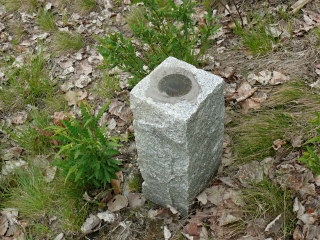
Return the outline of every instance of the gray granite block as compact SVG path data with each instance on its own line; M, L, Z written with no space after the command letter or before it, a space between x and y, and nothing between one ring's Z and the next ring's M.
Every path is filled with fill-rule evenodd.
M130 95L131 106L134 117L133 123L138 154L138 162L143 179L143 193L150 200L163 206L170 205L176 208L184 215L188 214L190 204L203 189L216 172L221 161L224 125L224 98L223 94L224 82L220 77L199 69L187 63L172 57L169 57L135 86Z

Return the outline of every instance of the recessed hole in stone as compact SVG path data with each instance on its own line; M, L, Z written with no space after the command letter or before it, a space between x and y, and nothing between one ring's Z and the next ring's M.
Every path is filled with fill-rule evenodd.
M192 83L190 79L186 76L181 74L171 74L164 77L160 80L158 84L158 88L161 92L165 92L168 96L173 97L179 97L185 95L190 92L190 91L192 87Z

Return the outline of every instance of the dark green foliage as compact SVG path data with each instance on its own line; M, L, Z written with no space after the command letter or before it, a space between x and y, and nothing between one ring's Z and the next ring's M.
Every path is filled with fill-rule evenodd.
M306 166L310 168L315 174L320 175L320 163L319 152L320 136L316 136L307 141L306 144L313 144L313 146L307 146L306 149L307 151L304 152L302 157L297 159L306 164ZM320 124L320 113L315 113L315 114L317 118L313 120L312 119L312 123L317 127L316 132L320 134L320 128L319 130Z
M49 127L50 130L54 130L54 136L52 137L60 143L60 150L56 156L57 160L56 164L62 169L66 176L66 180L71 180L81 186L87 186L104 187L113 179L117 179L115 172L120 170L120 162L111 157L120 153L114 148L122 146L117 143L118 139L109 137L107 139L103 134L102 129L98 127L98 122L104 111L108 108L108 103L100 110L97 116L92 115L92 110L89 105L81 104L82 118L82 122L70 116L70 120L67 120L60 122L66 127L56 126ZM63 153L63 158L57 158Z
M146 0L143 7L136 8L127 19L127 21L133 33L135 39L138 39L139 44L133 43L132 39L127 39L120 33L113 33L100 40L101 45L97 48L104 58L106 66L110 68L118 67L123 70L129 72L132 76L129 82L133 88L136 84L167 57L172 56L197 66L200 64L199 59L210 45L209 38L220 26L213 26L213 22L212 11L208 10L208 14L206 17L206 23L197 30L191 18L191 16L197 3L191 0L183 0L183 4L177 6L173 0ZM196 48L200 48L200 52L195 52Z

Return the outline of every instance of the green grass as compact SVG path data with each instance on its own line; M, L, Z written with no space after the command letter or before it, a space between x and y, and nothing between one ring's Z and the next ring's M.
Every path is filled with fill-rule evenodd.
M248 22L248 26L242 27L238 21L236 24L236 28L233 30L235 34L241 37L241 41L244 46L249 49L252 54L260 55L264 55L273 50L273 46L278 43L279 40L271 35L269 28L267 26L271 23L268 17L261 19L253 16L254 20ZM247 19L250 19L250 16L247 16ZM252 22L256 22L255 24Z
M236 122L232 125L227 126L226 130L233 139L233 152L237 164L249 162L255 160L261 160L266 157L274 155L275 151L271 148L274 140L283 139L289 142L291 137L296 134L301 134L305 137L312 136L312 128L307 124L308 119L312 118L314 112L320 111L320 99L319 94L311 92L309 87L302 82L290 82L281 86L276 87L271 93L269 98L261 109L246 115L241 115Z
M38 17L37 23L39 24L40 28L44 30L45 31L53 31L57 30L57 26L56 26L54 17L52 13L46 10L42 9L40 10L39 10L38 14L37 18Z
M101 79L93 90L93 92L97 94L99 97L104 99L108 98L112 98L115 94L117 92L121 90L120 83L118 77L114 76L110 76L109 74L105 72L102 77L102 79Z
M136 192L140 193L142 190L142 184L143 180L141 175L139 173L135 173L131 179L129 179L128 188L129 186L130 191L135 192Z
M243 190L243 199L246 204L243 209L245 216L243 219L244 223L247 223L256 219L262 218L268 223L275 219L278 215L282 214L284 218L282 228L280 231L280 236L284 239L291 239L296 222L296 218L293 212L293 202L292 193L288 190L283 190L278 186L272 183L271 181L265 179L258 183L253 183L251 187Z
M81 49L84 45L84 41L81 35L74 33L59 31L54 34L54 39L53 43L54 49L55 50L60 53L64 53L73 52Z
M76 188L74 186L63 183L63 179L58 175L54 181L55 182L47 183L43 175L43 171L38 167L31 165L27 170L18 170L12 179L10 188L6 188L4 200L0 204L1 208L17 208L19 212L19 216L23 219L28 221L27 234L31 235L35 239L39 239L45 237L51 239L59 233L62 232L79 232L81 224L82 224L87 213L81 199L82 193L83 195L82 189ZM53 217L57 217L57 224L55 224L55 228L49 225L48 220Z
M32 12L36 11L36 10L38 6L38 0L0 0L0 3L2 3L8 11L15 11L19 9L26 10L24 11Z
M79 5L81 11L86 12L90 12L94 10L97 6L97 4L96 0L79 0L78 6Z
M34 127L37 127L43 129L47 127L51 124L51 118L46 110L38 111L40 110L34 110L30 115L32 120L26 124L23 128L16 128L14 132L11 133L11 135L18 144L25 149L28 154L32 156L49 153L52 149L52 145L49 141L48 137L44 136L37 131Z
M21 68L13 67L7 71L8 83L2 86L2 89L0 89L0 99L3 103L5 110L6 111L14 109L17 110L22 109L26 104L30 104L39 107L43 106L43 100L47 97L53 95L55 92L55 87L49 78L47 70L47 66L43 51L41 49L36 56L32 56Z

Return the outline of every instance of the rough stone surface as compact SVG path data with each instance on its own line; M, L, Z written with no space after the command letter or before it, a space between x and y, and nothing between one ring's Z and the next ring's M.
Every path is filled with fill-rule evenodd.
M131 92L130 98L134 119L134 126L138 155L138 161L142 176L144 180L143 187L143 193L150 200L163 206L170 205L178 209L184 215L188 214L189 207L196 196L200 193L217 170L221 161L224 125L224 100L223 93L224 83L221 78L170 56L152 72L137 84ZM183 75L181 83L186 82L187 86L172 85L172 80L169 81L174 93L163 85L164 79L168 79L169 74L176 78L181 78L177 75ZM181 93L177 88L181 87Z

